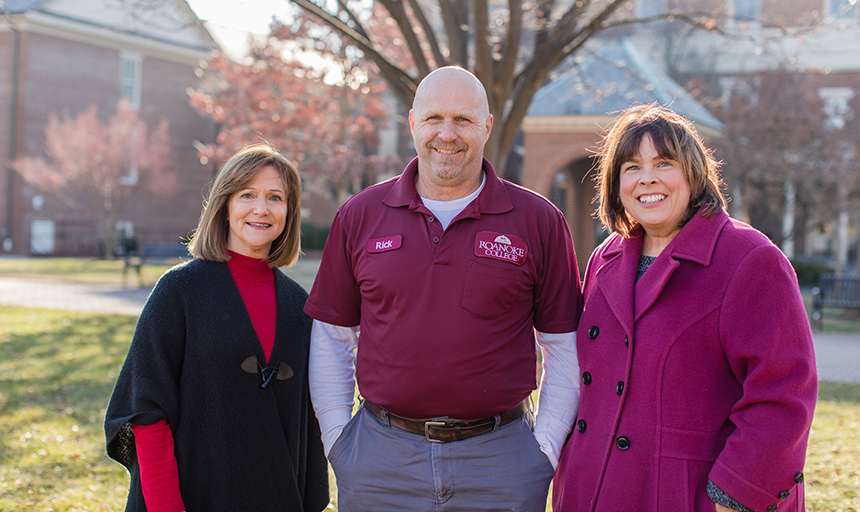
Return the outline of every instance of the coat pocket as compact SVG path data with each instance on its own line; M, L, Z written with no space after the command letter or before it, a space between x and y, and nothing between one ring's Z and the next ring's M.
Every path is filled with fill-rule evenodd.
M658 510L691 511L713 510L714 504L707 495L707 486L708 476L716 460L723 449L727 439L732 430L731 428L713 432L663 428L661 438L660 463L658 490Z

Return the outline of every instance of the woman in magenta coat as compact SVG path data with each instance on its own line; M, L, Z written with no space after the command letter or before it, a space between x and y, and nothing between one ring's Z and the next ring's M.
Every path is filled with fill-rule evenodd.
M584 283L585 304L577 336L582 386L577 420L561 457L553 486L553 511L804 511L803 465L817 393L817 381L811 333L793 269L782 253L762 233L726 215L717 165L689 120L655 104L630 108L618 118L599 149L599 217L612 234L590 257Z

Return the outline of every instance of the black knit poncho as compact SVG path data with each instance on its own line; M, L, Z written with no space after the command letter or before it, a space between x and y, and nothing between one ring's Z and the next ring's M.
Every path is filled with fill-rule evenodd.
M286 380L272 379L264 390L260 373L249 373L241 366L252 355L265 366L263 351L243 301L226 263L195 260L169 270L157 283L140 316L131 347L119 377L106 414L105 425L108 454L128 469L131 479L126 511L146 511L141 490L131 423L149 425L165 418L172 428L182 497L189 512L254 510L319 512L329 503L328 472L318 426L309 397L307 367L311 320L301 311L308 295L301 287L279 271L274 271L278 312L275 341L268 367L286 363L295 373Z

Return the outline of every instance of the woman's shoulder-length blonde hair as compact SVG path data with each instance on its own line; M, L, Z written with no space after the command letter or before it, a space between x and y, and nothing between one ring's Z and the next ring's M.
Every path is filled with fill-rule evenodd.
M300 214L301 182L296 166L269 144L262 143L246 147L230 158L221 168L215 178L201 214L198 226L189 243L189 251L192 256L204 260L224 262L230 259L228 251L229 218L228 205L232 195L243 189L267 166L276 170L281 177L285 186L287 210L286 224L282 233L272 242L268 257L268 265L273 268L292 265L296 262L300 253L300 234L301 218Z
M618 116L603 139L596 152L597 183L598 189L595 201L599 203L596 214L605 227L627 238L638 226L638 222L627 213L620 200L620 182L621 166L636 156L643 138L649 136L659 156L677 162L683 171L691 190L690 202L680 224L685 225L702 207L704 216L710 216L726 208L726 200L722 193L719 165L690 120L656 103L630 107Z

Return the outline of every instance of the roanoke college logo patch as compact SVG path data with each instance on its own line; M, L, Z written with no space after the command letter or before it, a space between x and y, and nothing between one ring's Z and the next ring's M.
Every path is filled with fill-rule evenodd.
M479 232L476 237L475 252L476 256L504 261L519 265L524 264L528 252L526 244L521 238L511 235L484 231L486 232Z
M402 244L402 235L390 235L385 237L368 239L366 246L367 253L380 253L399 249Z

